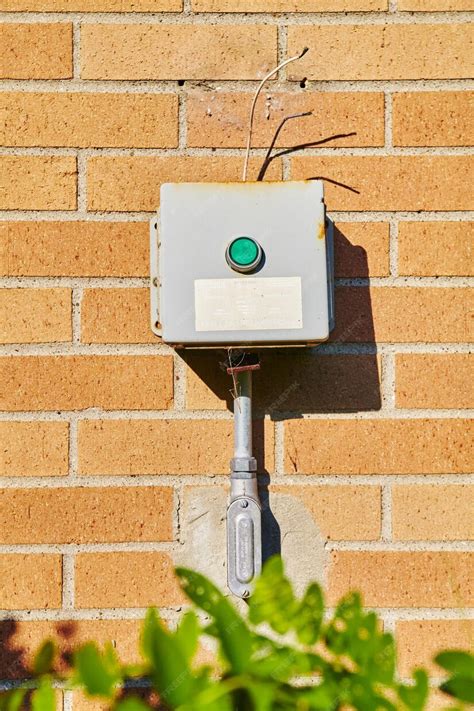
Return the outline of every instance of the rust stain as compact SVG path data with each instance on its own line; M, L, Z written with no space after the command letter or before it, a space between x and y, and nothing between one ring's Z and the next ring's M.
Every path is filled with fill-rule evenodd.
M321 240L325 239L325 227L324 222L320 222L322 223L319 223L317 234L317 238Z

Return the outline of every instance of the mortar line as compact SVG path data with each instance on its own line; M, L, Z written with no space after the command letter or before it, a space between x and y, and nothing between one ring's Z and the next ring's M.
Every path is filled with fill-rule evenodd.
M393 102L392 93L386 89L384 92L384 145L387 153L391 153L393 149Z
M71 316L72 338L72 344L81 344L81 305L83 293L82 288L73 287L71 294L71 303L72 309Z
M285 440L284 421L279 422L275 422L274 425L274 476L285 472ZM271 479L272 475L270 475Z
M111 475L97 476L82 474L76 480L63 476L50 477L44 476L0 477L0 485L6 489L41 489L86 488L137 488L141 487L158 489L162 487L212 486L221 487L228 485L227 473L217 473L213 472L206 474L183 474L169 473L150 475ZM382 475L372 474L289 474L270 472L271 484L305 487L309 489L315 485L326 487L353 486L374 486L378 487L393 484L397 486L411 486L415 485L430 486L462 486L474 484L474 474L398 474Z
M175 353L173 357L174 371L174 410L178 412L186 411L186 399L187 377L187 368L186 364L179 354Z
M110 93L174 93L178 79L139 80L119 79L114 80L88 79L4 79L0 80L0 89L9 91L16 90L35 92L40 90L44 91L75 92L80 91ZM422 92L469 90L474 88L474 81L470 79L440 79L408 79L388 80L368 79L346 80L318 80L306 79L305 86L308 92L329 93L349 92L358 93L390 91L403 92ZM258 79L219 80L213 79L186 79L187 89L200 89L204 80L207 88L223 92L254 93L259 83ZM299 80L285 80L271 79L273 93L300 94L301 89Z
M381 541L388 542L392 542L392 487L390 483L386 483L381 486Z
M389 254L390 276L395 279L399 277L398 264L398 241L399 237L398 228L398 223L395 219L391 219L389 223Z
M74 598L75 576L75 563L74 556L69 553L63 553L62 558L62 608L65 610L70 610L74 609ZM27 552L34 550L34 546L26 546Z
M77 480L79 468L78 463L78 423L77 418L71 417L69 424L68 441L69 445L68 456L68 479L73 484L78 484L81 479Z
M125 12L97 13L76 12L0 12L0 20L9 23L21 22L25 24L31 24L43 21L52 22L80 22L86 25L106 25L117 24L134 25L175 26L204 25L237 27L242 26L289 25L287 26L326 25L338 26L350 24L376 26L384 25L411 24L418 25L459 24L471 21L474 13L467 11L434 11L409 13L391 8L385 11L295 12L256 13L246 12L229 13L215 12L204 13L184 12L159 12L155 13Z
M81 45L80 26L80 22L74 21L72 25L73 38L72 47L72 59L73 71L72 78L75 80L80 80L81 76L81 72L80 49Z

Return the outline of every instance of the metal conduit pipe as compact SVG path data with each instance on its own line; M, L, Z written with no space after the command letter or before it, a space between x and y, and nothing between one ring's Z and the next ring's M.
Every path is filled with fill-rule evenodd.
M234 594L242 598L250 597L253 579L261 572L262 547L261 542L261 508L259 499L256 470L257 466L256 460L252 453L252 370L235 373L236 396L234 400L234 456L231 461L231 481L230 500L227 512L227 561L228 587Z

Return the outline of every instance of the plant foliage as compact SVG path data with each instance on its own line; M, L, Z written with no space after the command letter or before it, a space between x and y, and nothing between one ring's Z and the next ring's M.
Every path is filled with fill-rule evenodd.
M422 668L414 670L411 680L398 680L396 673L396 654L393 636L384 631L376 613L364 610L358 593L347 594L339 603L331 616L325 619L323 592L317 583L311 583L300 600L295 595L291 584L285 575L281 558L275 557L267 562L249 603L247 616L240 615L228 599L208 580L197 572L183 568L176 571L184 592L195 607L183 615L176 629L172 631L161 621L156 610L150 609L146 616L141 637L142 663L132 667L121 664L111 644L100 650L93 641L82 645L73 654L70 672L62 677L54 672L56 651L52 641L46 641L35 656L32 672L33 689L15 688L0 694L0 711L19 711L29 705L33 711L56 711L55 686L80 689L90 697L96 697L113 711L151 711L150 690L159 696L162 709L180 711L420 711L427 708L430 686L428 675ZM474 702L474 657L465 651L452 650L439 653L435 662L450 676L440 687L446 696L446 708L461 709ZM195 660L201 637L214 638L219 650L219 666L199 665Z

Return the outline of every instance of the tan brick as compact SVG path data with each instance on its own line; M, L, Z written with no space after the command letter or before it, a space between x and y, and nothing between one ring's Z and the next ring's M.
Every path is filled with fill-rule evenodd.
M474 408L474 358L469 354L396 354L396 407L413 408Z
M173 397L173 367L172 358L168 356L109 356L82 355L78 356L5 356L1 360L4 382L9 382L9 388L4 393L0 407L11 411L26 410L79 410L95 407L106 409L166 409L171 406Z
M263 77L276 63L277 41L277 28L269 25L201 25L195 23L191 25L84 24L81 29L81 77L85 79L127 79L131 80L176 79L255 79Z
M310 412L378 410L381 406L380 389L380 363L375 355L323 355L296 353L261 353L262 372L255 374L253 392L255 408L272 414L289 412L306 413ZM184 359L188 365L186 406L190 409L226 409L233 410L232 381L225 371L217 367L215 355L200 353L184 353ZM271 378L265 377L265 373L271 373Z
M334 604L345 593L350 590L358 590L362 593L364 602L368 607L443 607L464 608L472 604L474 584L474 554L453 552L427 552L411 551L401 552L387 551L365 552L339 551L332 554L332 561L329 571L328 604Z
M474 297L472 290L461 288L372 287L343 287L336 290L336 327L331 336L331 340L345 342L394 342L415 343L420 341L445 343L454 342L471 342L474 338L474 330L470 314L472 310Z
M118 157L102 156L89 159L87 169L88 195L88 208L93 211L155 211L159 205L161 183L170 182L215 182L240 181L243 167L243 157L206 157L195 156L161 157L142 156L128 157ZM267 173L269 179L281 179L281 165L275 162ZM255 174L262 161L253 159L250 164L251 173Z
M53 221L40 222L34 221L3 222L0 226L0 274L6 276L71 276L96 277L147 276L149 272L149 225L144 222Z
M56 93L7 92L1 96L0 109L4 111L5 121L2 138L3 144L9 146L86 147L176 147L178 138L178 97L169 94L79 93L66 92Z
M325 200L329 209L338 210L361 211L368 210L379 211L464 210L474 209L474 202L469 187L474 181L474 170L469 156L442 156L419 155L415 156L325 156L292 158L291 179L305 179L313 177L325 177ZM331 184L330 180L340 182L343 186Z
M474 423L464 419L409 419L313 420L289 420L285 425L286 458L285 463L287 471L300 473L335 474L430 474L469 473L472 469L474 445L469 439L469 432L474 430Z
M71 341L72 336L71 309L71 290L66 288L48 289L18 289L13 288L0 290L0 343L38 343Z
M472 645L472 640L474 636L474 620L465 619L447 620L436 619L438 620L401 620L396 622L396 633L398 657L398 671L403 676L408 676L415 667L426 667L435 678L444 676L442 670L432 661L436 654L445 649L469 649Z
M89 488L67 488L49 489L5 489L0 492L0 514L9 524L0 533L0 544L64 543L71 544L92 543L116 543L134 541L170 541L173 537L172 525L173 491L171 487L111 487Z
M398 0L397 6L399 11L469 11L473 9L472 0Z
M384 142L384 98L382 93L315 92L293 93L274 93L270 90L258 101L255 115L252 146L268 147L279 124L285 116L312 111L313 116L296 119L288 122L280 135L277 146L292 146L325 139L333 135L355 133L355 135L335 140L329 145L340 146L382 146ZM187 137L188 145L199 147L241 147L247 145L248 119L253 92L243 93L191 92L187 104L188 129ZM372 120L367 121L368 114Z
M20 11L41 12L145 12L182 11L183 0L0 0L0 10L22 12Z
M61 607L62 581L62 559L61 555L45 554L0 554L0 579L3 583L0 587L0 608L6 610L43 608L54 609Z
M389 259L389 223L375 222L336 222L334 232L335 276L341 278L388 276L390 272Z
M376 25L298 25L288 27L288 57L299 53L302 47L308 46L310 50L301 60L290 66L288 72L291 79L344 80L452 79L472 77L474 69L471 58L466 50L472 37L472 29L469 24L385 24Z
M10 210L74 210L76 206L76 179L77 171L75 157L51 156L17 156L5 155L0 158L0 209Z
M474 107L474 92L451 91L447 92L436 92L396 93L393 97L393 141L395 146L469 146L474 144L474 122L472 118Z
M163 607L181 603L183 598L174 574L172 561L168 553L154 552L119 552L115 553L85 553L76 555L75 598L77 608L88 608L103 607L107 608L124 607L145 607L152 606Z
M474 276L474 222L462 222L400 222L398 228L398 267L400 275L429 276Z
M393 488L392 497L392 507L393 535L395 540L470 540L474 538L474 519L472 515L474 508L474 488L467 485L423 485L397 486Z
M0 426L1 455L0 460L0 476L62 476L68 474L68 438L69 426L67 422L61 422L23 421L19 422L7 421L1 421ZM24 446L27 441L29 446Z
M278 486L272 487L273 491L291 495L300 499L313 516L316 524L327 539L334 540L376 540L380 537L381 501L380 487L374 486L352 486L348 485L328 486L313 486Z
M386 10L388 6L385 0L337 0L333 2L326 0L192 0L192 7L195 12L224 12L228 13L247 12L322 12L357 11L369 11Z
M2 47L2 59L0 65L0 78L17 79L59 79L72 77L72 23L45 24L47 23L29 24L3 23L0 29L0 43Z
M158 339L151 330L150 322L149 289L145 288L125 289L88 289L84 291L81 309L81 341L88 343L156 343Z
M141 662L139 650L139 635L143 620L137 619L111 619L85 620L72 620L52 621L46 620L24 621L6 620L0 623L0 635L7 643L0 648L0 673L2 679L23 679L29 676L36 651L45 639L53 639L58 649L57 670L67 671L67 660L74 649L92 639L101 647L108 642L112 643L123 664L137 664Z
M232 444L233 438L231 421L193 420L103 420L99 421L80 421L79 426L79 471L81 475L133 475L176 474L221 474L229 471L229 461L232 456ZM259 471L273 471L273 423L254 422L254 447L259 464Z

